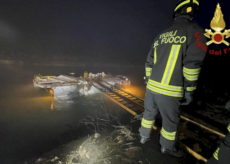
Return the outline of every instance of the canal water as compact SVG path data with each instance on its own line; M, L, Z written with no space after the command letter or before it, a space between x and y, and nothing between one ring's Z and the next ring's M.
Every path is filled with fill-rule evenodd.
M0 164L7 164L24 163L28 159L38 157L44 153L60 147L60 146L78 138L86 136L92 133L93 131L92 127L86 128L85 125L79 126L79 120L95 113L97 109L101 109L104 104L100 95L89 99L85 98L78 102L69 104L62 104L54 103L53 99L49 94L39 95L34 92L33 83L33 76L37 74L46 75L58 75L73 72L78 76L83 75L84 71L92 72L94 73L101 72L110 73L116 75L125 75L131 80L132 86L125 89L140 97L144 97L145 87L143 79L144 73L144 67L139 69L131 68L104 68L94 67L90 68L78 67L38 66L25 65L2 64L0 67L0 83L1 87L0 94ZM121 116L128 113L124 111L119 111Z

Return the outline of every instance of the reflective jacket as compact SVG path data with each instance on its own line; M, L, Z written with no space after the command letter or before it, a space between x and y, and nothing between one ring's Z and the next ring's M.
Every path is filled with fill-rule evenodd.
M147 60L145 65L146 73L146 77L149 79L147 85L147 89L165 95L175 97L183 97L184 89L191 91L196 89L197 82L201 67L202 62L206 54L207 48L206 43L207 39L204 35L204 30L197 24L190 21L189 18L190 17L182 16L175 19L171 26L162 32L155 38L148 55Z

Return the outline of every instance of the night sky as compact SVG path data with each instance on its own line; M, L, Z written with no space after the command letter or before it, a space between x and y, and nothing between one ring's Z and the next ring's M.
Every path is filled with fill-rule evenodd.
M144 64L153 39L157 34L171 24L172 20L172 15L175 5L178 0L88 0L1 0L0 5L0 59L23 60L30 60L34 61L43 60L56 60L90 62L120 62L127 63ZM203 0L201 3L201 12L195 19L202 27L210 29L210 22L214 14L217 2L220 2L226 23L226 29L230 29L230 13L229 8L230 4L229 0Z

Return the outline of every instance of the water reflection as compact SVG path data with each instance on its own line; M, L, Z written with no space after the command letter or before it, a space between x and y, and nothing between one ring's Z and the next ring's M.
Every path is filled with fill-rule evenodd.
M0 93L0 163L6 164L17 163L44 153L54 149L75 139L80 136L83 136L83 132L86 131L85 128L78 127L78 123L80 119L95 113L96 110L101 109L102 104L105 104L109 108L113 107L111 103L106 104L107 103L101 99L101 94L94 96L89 95L81 97L70 103L62 103L55 101L53 96L50 94L49 90L42 95L37 95L34 89L33 82L32 80L34 75L39 73L46 74L58 75L73 71L80 72L84 72L85 68L67 67L43 67L21 66L13 65L9 67L0 66L0 74L2 79L0 82L1 86ZM107 71L116 74L124 74L124 71L128 72L128 70L120 69L109 70L107 67ZM106 70L103 68L94 68L95 72L100 72ZM117 107L115 107L111 110L117 111ZM129 72L134 72L131 69Z
M51 106L51 112L54 108L53 102L52 101Z
M144 86L130 85L131 86L126 86L121 89L125 90L127 92L132 93L132 94L137 96L143 99L144 99L145 95L145 90Z

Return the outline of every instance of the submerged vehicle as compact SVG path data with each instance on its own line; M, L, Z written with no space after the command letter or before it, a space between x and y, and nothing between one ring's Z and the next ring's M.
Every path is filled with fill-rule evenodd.
M60 102L61 101L65 102L69 100L72 100L78 97L90 95L101 92L97 88L93 86L93 82L100 81L101 81L105 82L113 87L120 87L128 85L130 85L130 82L127 77L121 75L113 76L108 74L108 75L104 73L100 73L94 74L85 72L84 77L80 76L81 77L75 77L73 73L66 75L53 76L49 76L35 75L33 81L35 91L44 90L49 91L51 95L53 95L55 100Z

